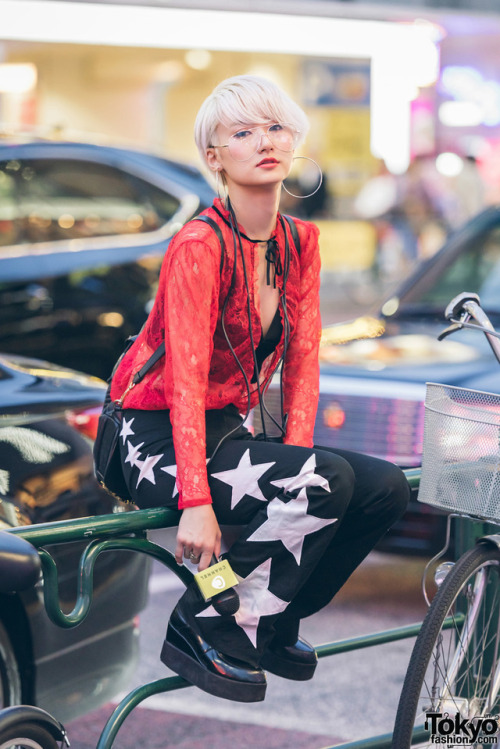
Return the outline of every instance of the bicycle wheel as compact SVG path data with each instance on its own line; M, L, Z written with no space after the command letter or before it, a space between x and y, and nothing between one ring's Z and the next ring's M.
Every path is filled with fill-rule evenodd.
M407 749L411 746L436 748L430 736L447 736L446 746L463 746L465 737L474 740L469 746L484 746L492 743L492 728L498 736L497 722L487 716L498 717L500 680L494 676L496 671L500 674L499 656L500 652L499 610L500 602L500 551L493 544L481 543L465 553L446 576L432 602L414 647L401 694L393 736L393 749ZM412 735L415 730L416 734L412 745Z
M16 725L11 726L3 731L0 727L0 749L59 749L59 744L45 727L33 722L20 722Z

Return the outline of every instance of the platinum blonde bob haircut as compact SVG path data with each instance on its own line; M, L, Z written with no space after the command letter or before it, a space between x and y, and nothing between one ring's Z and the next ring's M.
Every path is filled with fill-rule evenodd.
M202 159L206 164L206 149L214 145L215 131L220 123L227 128L239 123L243 125L271 122L287 123L300 133L299 144L303 141L309 129L309 122L303 110L276 84L262 77L249 75L240 75L222 81L205 100L200 108L195 123L195 141Z

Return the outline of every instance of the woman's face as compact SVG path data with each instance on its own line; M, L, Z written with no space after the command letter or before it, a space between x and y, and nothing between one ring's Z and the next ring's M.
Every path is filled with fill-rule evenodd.
M271 121L264 124L249 123L243 126L239 123L229 127L220 124L217 128L214 139L215 143L218 147L208 149L207 155L209 166L213 169L222 169L229 187L233 183L243 187L251 187L279 185L289 174L293 157L293 133L291 134L292 142L286 126Z

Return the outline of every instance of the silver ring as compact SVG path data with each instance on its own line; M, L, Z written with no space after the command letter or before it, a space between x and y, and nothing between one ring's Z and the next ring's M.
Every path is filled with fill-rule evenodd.
M189 555L189 557L190 561L195 562L199 561L199 556L197 556L191 551Z

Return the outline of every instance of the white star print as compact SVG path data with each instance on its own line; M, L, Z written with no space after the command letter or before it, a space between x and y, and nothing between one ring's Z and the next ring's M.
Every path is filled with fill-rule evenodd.
M122 428L119 436L121 436L123 440L123 446L128 436L133 436L134 434L133 430L132 430L131 426L135 418L132 418L129 422L123 417Z
M153 469L156 464L165 455L161 454L159 455L147 456L145 460L136 460L135 465L139 467L140 471L136 487L136 489L144 478L151 482L154 486L156 483L154 474Z
M330 493L330 488L329 484L325 478L313 472L316 466L316 457L313 453L307 460L299 472L296 476L286 478L270 482L275 486L284 488L287 493L305 487L318 486L326 491Z
M166 467L162 467L161 470L165 472L175 478L177 477L177 466L178 465L174 464ZM177 482L175 481L174 489L173 491L172 498L174 498L178 493L178 491Z
M335 522L338 519L323 519L307 514L308 502L305 486L299 493L297 497L286 503L277 498L271 501L267 508L268 519L246 540L251 541L281 541L286 548L295 558L297 565L300 565L302 552L305 536Z
M238 576L239 584L236 589L240 600L240 606L235 615L236 622L244 631L254 646L257 647L257 629L262 616L278 614L284 611L289 604L276 596L268 590L270 574L271 557L254 569L245 579ZM197 614L201 617L211 617L219 615L212 606Z
M261 501L267 501L262 493L258 484L258 480L275 462L264 463L252 465L250 458L250 451L248 448L241 458L237 467L233 469L212 474L212 478L216 478L232 487L231 510L240 502L244 495L248 495Z
M138 445L136 447L132 445L128 440L127 442L128 454L124 462L129 463L133 466L138 465L138 457L140 454L140 449L144 443L143 441Z

